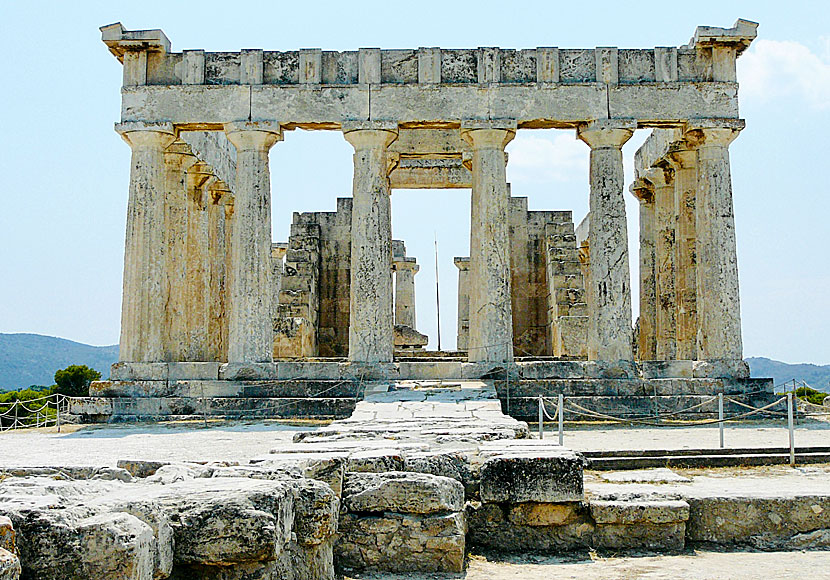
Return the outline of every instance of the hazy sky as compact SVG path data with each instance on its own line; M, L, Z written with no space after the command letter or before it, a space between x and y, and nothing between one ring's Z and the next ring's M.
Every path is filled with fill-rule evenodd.
M112 129L119 116L121 67L101 42L98 27L120 20L127 29L163 28L176 51L192 48L211 50L324 48L328 49L502 46L506 49L557 46L565 48L678 46L687 43L697 25L731 26L738 17L760 22L759 38L739 61L741 115L748 126L731 147L740 274L745 356L766 356L790 362L830 363L830 246L827 136L830 132L830 12L827 2L733 2L697 0L693 2L461 2L181 2L2 2L0 20L4 84L0 159L2 202L0 217L0 332L35 332L98 345L117 343L130 150ZM417 281L419 329L435 340L433 234L439 238L443 347L454 345L457 272L451 257L469 254L469 190L429 191L396 191L392 196L394 238L402 238L422 266ZM292 211L334 211L336 197L351 195L351 148L338 132L291 132L271 150L274 241L286 241ZM510 144L508 175L514 196L528 196L531 209L572 209L577 223L586 214L588 201L588 147L575 139L573 131L525 131ZM627 194L632 273L636 280L637 205ZM625 148L627 181L632 180L632 158L648 131L638 131Z

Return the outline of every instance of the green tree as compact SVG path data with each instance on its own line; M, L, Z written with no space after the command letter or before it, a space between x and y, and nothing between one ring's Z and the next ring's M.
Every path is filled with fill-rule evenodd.
M88 396L90 382L101 379L101 373L85 365L72 365L64 369L58 370L55 374L54 378L56 386L55 392L68 396Z

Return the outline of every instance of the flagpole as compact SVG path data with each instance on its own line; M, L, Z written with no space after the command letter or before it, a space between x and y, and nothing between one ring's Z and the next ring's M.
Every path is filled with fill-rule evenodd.
M436 304L437 326L437 337L438 351L441 352L441 339L440 316L440 303L439 280L438 251L437 232L434 232L435 256L435 268L436 290Z

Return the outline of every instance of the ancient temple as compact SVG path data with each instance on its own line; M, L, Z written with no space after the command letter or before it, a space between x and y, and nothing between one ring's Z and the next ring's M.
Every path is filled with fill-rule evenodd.
M238 393L238 380L371 378L375 380L509 376L567 391L570 380L595 381L586 396L631 395L666 385L666 397L753 387L742 357L739 292L728 146L745 126L739 116L735 61L755 37L757 24L739 19L732 28L698 27L689 43L678 47L504 50L500 48L327 51L308 49L295 51L175 52L161 30L128 31L120 23L101 28L104 42L123 65L122 114L116 129L132 149L124 276L120 361L98 392L111 396L178 396L193 381L211 381L211 393ZM435 360L399 358L427 343L417 331L414 304L416 262L392 236L390 191L397 188L471 188L470 256L458 258L458 352ZM291 130L338 130L355 151L352 198L336 200L336 211L295 214L288 243L272 242L270 150ZM576 228L570 211L529 211L525 198L513 196L506 180L506 146L519 131L550 128L570 131L590 149L589 214ZM626 188L640 201L640 318L633 324L625 204ZM627 188L624 182L622 147L638 129L653 132L636 156L636 181ZM274 203L284 203L276 177Z

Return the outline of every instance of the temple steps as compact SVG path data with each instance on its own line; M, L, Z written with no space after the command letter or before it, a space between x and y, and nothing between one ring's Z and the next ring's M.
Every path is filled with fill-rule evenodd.
M790 463L789 450L785 448L733 448L729 449L685 449L663 450L638 450L634 456L631 451L582 451L588 462L586 469L601 471L642 469L667 467L686 468L700 468L778 465ZM808 447L797 449L795 453L795 464L806 464L830 463L830 447Z

